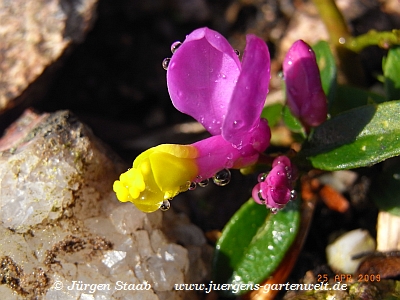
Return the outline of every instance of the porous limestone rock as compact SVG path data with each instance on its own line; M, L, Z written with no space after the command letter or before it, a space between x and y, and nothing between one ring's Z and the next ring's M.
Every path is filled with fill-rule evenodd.
M160 299L196 299L196 293L187 291L174 291L174 284L197 283L205 280L209 274L209 264L211 253L201 230L189 222L187 218L172 211L145 214L130 203L119 203L112 190L112 184L124 167L112 153L94 137L92 132L67 111L39 115L27 110L24 115L11 126L0 141L0 280L0 291L3 299Z
M64 0L6 0L0 2L0 104L0 112L17 104L28 97L20 97L21 93L33 82L38 78L47 67L57 60L70 44L81 42L94 21L97 0L68 1ZM31 95L37 94L44 88L39 86L31 90Z

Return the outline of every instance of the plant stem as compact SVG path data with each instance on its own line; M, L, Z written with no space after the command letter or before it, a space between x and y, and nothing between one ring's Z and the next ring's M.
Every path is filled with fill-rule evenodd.
M351 35L349 31L346 23L343 16L335 4L334 0L313 0L314 5L318 8L319 14L328 30L330 37L330 43L336 47L343 44L347 40L351 39Z
M336 56L340 72L338 80L342 83L345 83L358 86L365 86L365 81L364 72L359 58L357 54L349 49L346 45L351 43L353 39L349 31L343 16L335 4L334 0L313 0L314 5L316 6L330 36L330 43Z
M372 30L364 34L358 36L351 39L352 42L346 43L346 47L351 50L358 53L368 46L379 46L380 48L387 49L394 45L400 45L400 30L396 30L389 31L379 32L375 30Z

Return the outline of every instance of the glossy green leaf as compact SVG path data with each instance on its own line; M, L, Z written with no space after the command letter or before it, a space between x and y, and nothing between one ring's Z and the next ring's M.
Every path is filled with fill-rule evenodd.
M258 284L268 277L279 265L290 246L294 240L298 230L300 218L299 205L299 200L289 202L287 206L276 214L271 214L266 207L255 203L253 199L250 199L237 211L225 227L220 238L217 243L213 263L213 273L215 282L223 284ZM242 289L236 292L232 290L224 291L225 295L233 296L236 294L246 293L246 290Z
M333 101L335 97L336 91L336 83L337 71L336 62L329 45L326 41L320 41L312 47L313 51L315 52L316 58L320 72L321 81L324 92L328 99L329 106Z
M390 49L387 56L384 60L383 64L384 86L387 97L389 100L393 100L400 99L400 47L396 47Z
M369 104L376 104L385 102L387 100L384 96L362 89L350 86L342 85L338 85L337 88L336 98L331 107L330 112L332 116L336 115L340 113L351 109Z
M348 169L372 165L388 158L396 156L400 154L400 100L387 102L377 105L368 105L356 108L340 114L325 122L315 129L309 141L304 146L297 159L306 159L310 161L313 167L324 170L335 170Z
M400 161L396 158L393 160L387 161L389 166L382 171L373 182L371 186L371 191L370 195L380 209L391 213L395 215L400 216Z

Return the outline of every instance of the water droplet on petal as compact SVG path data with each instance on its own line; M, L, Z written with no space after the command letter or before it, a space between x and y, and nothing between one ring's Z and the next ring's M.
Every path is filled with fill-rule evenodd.
M171 46L171 52L174 54L176 50L180 47L182 43L179 41L174 42Z
M258 182L264 182L265 181L267 177L267 173L262 173L258 175Z
M290 193L290 200L293 200L297 198L297 192L294 190L293 189Z
M237 56L241 55L240 54L240 51L236 49L234 51Z
M279 210L278 208L271 208L270 210L272 214L276 214Z
M202 187L206 187L209 183L209 179L204 179L206 180L203 180L199 182L198 183L199 186Z
M170 62L171 58L165 58L162 63L162 68L163 66L164 70L167 70Z
M195 190L197 186L196 182L191 182L188 189L191 190Z
M264 199L262 195L263 191L261 188L258 192L258 197L260 201L264 204L265 204L265 200L267 199Z
M164 200L160 207L160 210L165 211L169 210L171 206L170 202L168 201L170 200Z
M237 129L240 129L241 128L243 124L241 123L244 123L240 120L235 120L233 123L233 127Z
M224 186L228 184L230 182L231 178L231 172L227 169L223 169L215 174L212 178L215 185L216 184L218 186Z

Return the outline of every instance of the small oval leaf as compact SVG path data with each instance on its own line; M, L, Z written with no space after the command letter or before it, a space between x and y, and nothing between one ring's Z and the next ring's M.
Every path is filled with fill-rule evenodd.
M299 200L289 202L287 206L276 214L271 214L265 206L255 203L253 199L250 199L237 211L225 227L220 238L217 243L213 263L213 273L215 282L223 284L248 284L249 289L262 281L270 275L279 265L294 239L298 230L300 217L299 206ZM232 296L248 292L244 289L232 290L222 291L226 295Z
M321 81L324 92L328 99L329 107L333 101L335 97L336 91L336 85L337 71L336 62L329 45L326 41L320 41L311 47L315 53L317 62L320 72Z
M313 167L324 170L338 170L369 166L389 158L400 154L400 100L387 102L377 105L367 105L347 111L336 116L317 127L310 139L299 154L297 159L306 159L310 161Z
M398 46L390 49L387 56L384 61L383 65L384 85L385 91L388 98L390 100L400 99L400 76L399 78L400 70L400 47Z

